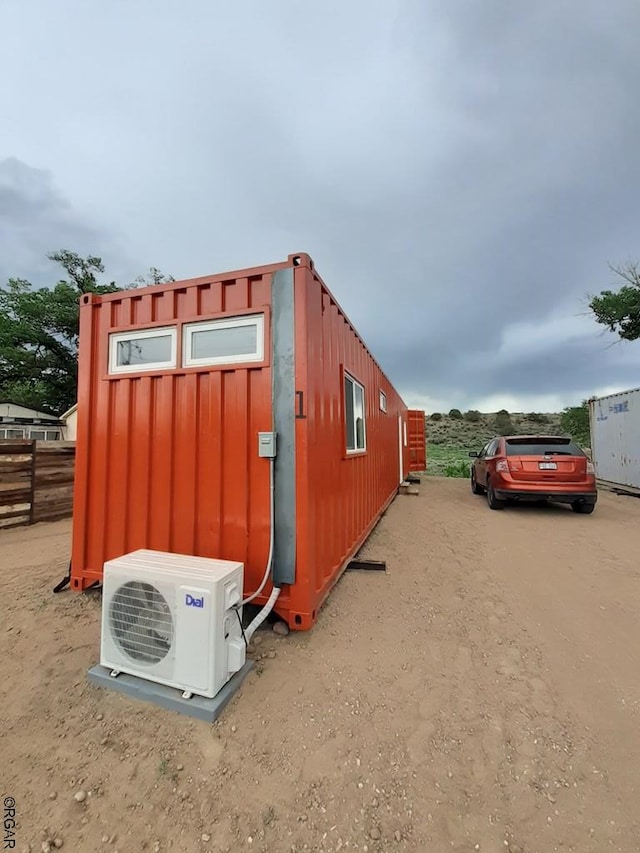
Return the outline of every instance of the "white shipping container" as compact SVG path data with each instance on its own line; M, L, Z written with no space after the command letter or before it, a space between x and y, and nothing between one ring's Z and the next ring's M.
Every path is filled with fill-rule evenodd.
M594 398L589 402L592 458L598 479L607 483L640 489L640 388L599 398Z

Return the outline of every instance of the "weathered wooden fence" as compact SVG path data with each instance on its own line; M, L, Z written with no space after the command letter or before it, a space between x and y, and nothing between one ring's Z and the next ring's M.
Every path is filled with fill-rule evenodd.
M53 521L71 516L72 510L75 457L75 442L16 440L0 440L0 528L32 524L43 521Z

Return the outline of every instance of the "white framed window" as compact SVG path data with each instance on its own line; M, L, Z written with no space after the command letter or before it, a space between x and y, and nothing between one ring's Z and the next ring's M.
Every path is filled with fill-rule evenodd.
M47 433L43 430L33 430L33 428L30 432L30 439L35 440L44 441Z
M163 327L153 329L122 333L110 334L109 373L115 374L164 369L174 369L177 365L177 327Z
M25 439L25 429L6 429L6 435L7 439Z
M387 398L385 393L381 389L379 392L379 406L381 411L385 413L387 412Z
M346 438L347 453L360 452L366 450L365 396L365 388L346 372L344 378L345 414Z
M192 366L262 362L264 358L264 315L260 314L203 322L185 324L183 331L183 366L187 367Z
M59 440L60 438L60 432L58 431L46 431L46 440L48 441Z
M404 445L406 448L407 444L407 426L406 421L403 421L403 433Z

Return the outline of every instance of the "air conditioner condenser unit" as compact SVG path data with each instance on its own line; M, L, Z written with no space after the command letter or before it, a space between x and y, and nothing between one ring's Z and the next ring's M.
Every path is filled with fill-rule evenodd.
M246 646L242 630L240 604L242 600L244 567L242 563L144 550L139 550L108 562L104 565L100 664L114 675L125 673L182 690L186 699L193 694L213 698L232 676L242 668L246 659Z

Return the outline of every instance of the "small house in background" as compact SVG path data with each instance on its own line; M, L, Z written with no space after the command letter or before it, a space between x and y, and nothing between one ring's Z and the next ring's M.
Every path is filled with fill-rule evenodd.
M76 441L77 429L77 414L78 404L76 403L66 412L62 415L61 419L63 423L63 439L66 441Z
M58 417L8 401L0 401L0 439L26 439L44 441L62 440L62 422Z

